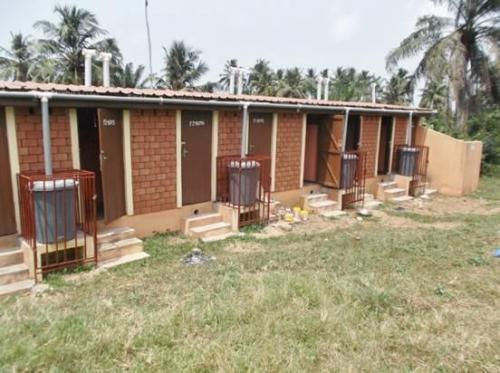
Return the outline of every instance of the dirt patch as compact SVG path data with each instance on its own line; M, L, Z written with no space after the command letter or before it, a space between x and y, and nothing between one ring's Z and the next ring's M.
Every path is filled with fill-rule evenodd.
M404 217L396 216L389 214L384 211L374 211L372 216L379 218L383 222L384 226L389 226L397 228L412 229L428 228L432 228L442 230L450 230L455 229L461 226L461 223L457 222L430 222L428 223L415 221L414 219Z
M500 205L496 203L480 199L475 199L464 197L460 198L456 197L448 197L439 195L430 200L425 200L418 198L399 205L409 211L429 216L437 216L449 214L468 214L483 215L500 214Z

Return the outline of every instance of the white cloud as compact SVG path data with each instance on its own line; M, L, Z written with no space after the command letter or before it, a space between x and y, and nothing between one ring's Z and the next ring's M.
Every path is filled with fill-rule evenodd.
M357 33L360 28L360 19L359 14L352 12L340 15L336 15L330 22L329 35L334 41L338 42L342 42L350 39Z

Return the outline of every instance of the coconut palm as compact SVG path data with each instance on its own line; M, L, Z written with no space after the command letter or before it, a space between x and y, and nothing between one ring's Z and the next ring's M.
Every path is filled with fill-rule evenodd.
M251 69L248 81L249 87L252 94L262 95L266 95L270 96L275 95L276 91L276 87L275 82L276 79L275 74L270 66L269 61L263 59L259 59Z
M15 34L11 33L11 40L9 48L0 47L0 52L3 56L0 56L0 74L2 79L7 80L12 80L25 81L30 79L30 74L34 66L35 54L31 37L25 36L21 33Z
M412 100L413 88L411 84L411 76L409 75L407 70L401 68L394 74L393 74L387 83L383 92L383 99L386 103L395 104L409 104Z
M335 71L331 79L329 94L331 99L335 100L350 101L367 101L371 99L372 84L376 84L378 88L381 86L381 78L374 75L365 70L357 72L355 68L348 68L339 67ZM380 93L380 89L376 91Z
M303 76L301 70L296 67L295 68L287 69L281 79L278 79L278 88L276 94L277 96L286 97L303 98L307 97L307 83Z
M208 71L208 67L200 58L201 52L188 46L182 41L174 41L169 49L163 48L165 53L165 69L166 85L168 88L178 90L186 88L193 88L198 80Z
M54 23L47 21L39 21L34 24L34 27L41 30L47 38L38 40L38 45L44 60L53 61L56 72L55 80L66 83L81 84L83 80L84 70L84 58L81 51L85 48L95 49L99 52L109 52L113 54L111 65L112 70L120 65L121 59L121 54L114 39L102 37L108 33L99 26L96 16L92 13L84 9L78 8L74 6L56 6L53 11L58 17L58 22ZM95 74L95 80L100 79L100 74ZM98 70L100 64L96 63Z
M441 111L449 109L449 86L445 81L437 79L428 79L424 87L421 92L421 97L420 106L429 108L433 109L437 109Z
M145 69L144 65L139 65L136 67L134 67L133 63L127 63L126 65L118 67L114 73L112 78L113 80L113 85L121 87L136 88L140 88L144 87L148 82L149 84L149 79L144 80L143 77Z
M221 87L220 88L227 91L229 88L230 82L230 78L232 74L232 73L231 69L237 67L238 63L237 59L229 59L231 60L227 60L224 66L224 72L220 74L220 78L217 84Z
M500 0L432 0L435 4L446 5L450 14L449 18L433 15L428 15L418 18L416 25L416 30L401 42L399 46L390 52L387 58L387 68L390 69L397 65L401 60L423 54L413 76L414 81L427 76L431 73L443 68L449 67L449 77L451 89L456 107L457 128L465 132L471 102L479 89L491 95L491 75L488 67L491 60L490 50L498 51L500 40Z

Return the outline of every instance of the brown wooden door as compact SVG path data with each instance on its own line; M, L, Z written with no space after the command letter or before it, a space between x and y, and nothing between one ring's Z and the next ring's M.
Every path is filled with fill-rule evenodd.
M103 192L104 214L105 222L110 222L126 214L124 175L123 140L122 111L114 109L98 109L100 152L101 171Z
M182 161L182 201L183 205L188 205L197 203L206 202L211 200L211 179L212 139L212 113L205 111L182 111L181 133L182 145L181 151Z
M17 229L16 226L11 174L7 136L5 112L4 108L0 108L0 236L16 233Z
M307 124L306 137L305 156L304 167L304 180L312 182L316 182L317 178L318 151L318 142L319 124Z
M256 155L271 156L272 132L272 113L250 113L249 118L249 129L248 152L249 155Z
M333 188L340 188L340 176L341 160L342 136L344 123L343 116L334 115L336 116L325 116L319 128L319 152L317 174L317 182L325 186Z
M379 146L378 161L378 170L377 170L379 174L387 174L389 171L389 163L391 143L392 131L392 118L387 117L383 117L381 125L380 134Z

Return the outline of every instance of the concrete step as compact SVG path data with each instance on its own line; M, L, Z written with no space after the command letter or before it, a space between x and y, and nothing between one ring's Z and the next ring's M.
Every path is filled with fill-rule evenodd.
M143 251L143 241L139 239L134 237L115 242L106 243L99 246L98 253L98 257L99 261L105 261L136 253Z
M301 206L302 208L307 210L311 208L310 205L313 203L319 202L321 201L328 200L328 194L324 193L315 193L311 194L305 194L301 196Z
M135 229L128 227L118 227L116 228L107 228L99 230L97 234L97 240L98 244L101 244L117 242L125 239L134 238L135 236Z
M244 233L236 232L230 232L222 234L205 237L202 237L201 240L202 242L207 243L219 241L224 240L228 238L242 236L243 234Z
M406 191L404 189L400 188L388 188L390 189L385 189L384 192L386 198L390 199L398 197L401 197L406 195Z
M9 265L19 264L23 263L24 258L22 249L15 247L14 248L6 249L0 249L0 267L11 266Z
M143 259L148 258L150 255L147 253L142 251L140 252L134 253L115 258L114 258L104 261L98 263L98 268L104 268L106 269L114 267L120 265Z
M189 234L190 229L198 227L212 224L217 223L222 221L222 214L215 212L210 213L206 213L194 215L184 218L182 224L184 234Z
M367 193L366 194L365 192L364 197L365 202L368 201L374 200L375 199L373 194Z
M16 247L16 248L20 246L20 236L17 234L11 234L13 235L1 236L0 239L0 250L3 249L10 249Z
M384 182L378 183L380 184L378 185L384 189L388 189L395 188L397 187L397 183L394 181L388 181Z
M367 209L375 209L382 205L384 203L382 202L377 200L373 200L371 201L367 201L365 202L363 207Z
M324 211L320 213L321 216L328 219L338 219L342 217L347 215L348 214L344 211L340 210L332 210L330 211Z
M309 204L309 208L312 212L317 213L324 212L322 211L332 210L336 209L337 203L337 202L330 200L321 200L319 201L313 202Z
M35 285L35 281L30 279L26 280L24 280L15 282L0 286L0 296L10 295L18 293L25 292L29 291Z
M390 198L389 201L395 203L401 203L413 200L413 197L409 196L398 196L400 197Z
M28 266L23 263L22 264L18 264L7 266L0 268L0 285L4 285L25 280L27 280L29 276Z
M192 237L199 238L203 238L211 236L215 236L231 232L231 224L224 222L218 222L216 223L190 228L189 233Z
M437 189L425 189L425 191L424 195L427 195L429 197L436 195L438 193Z

